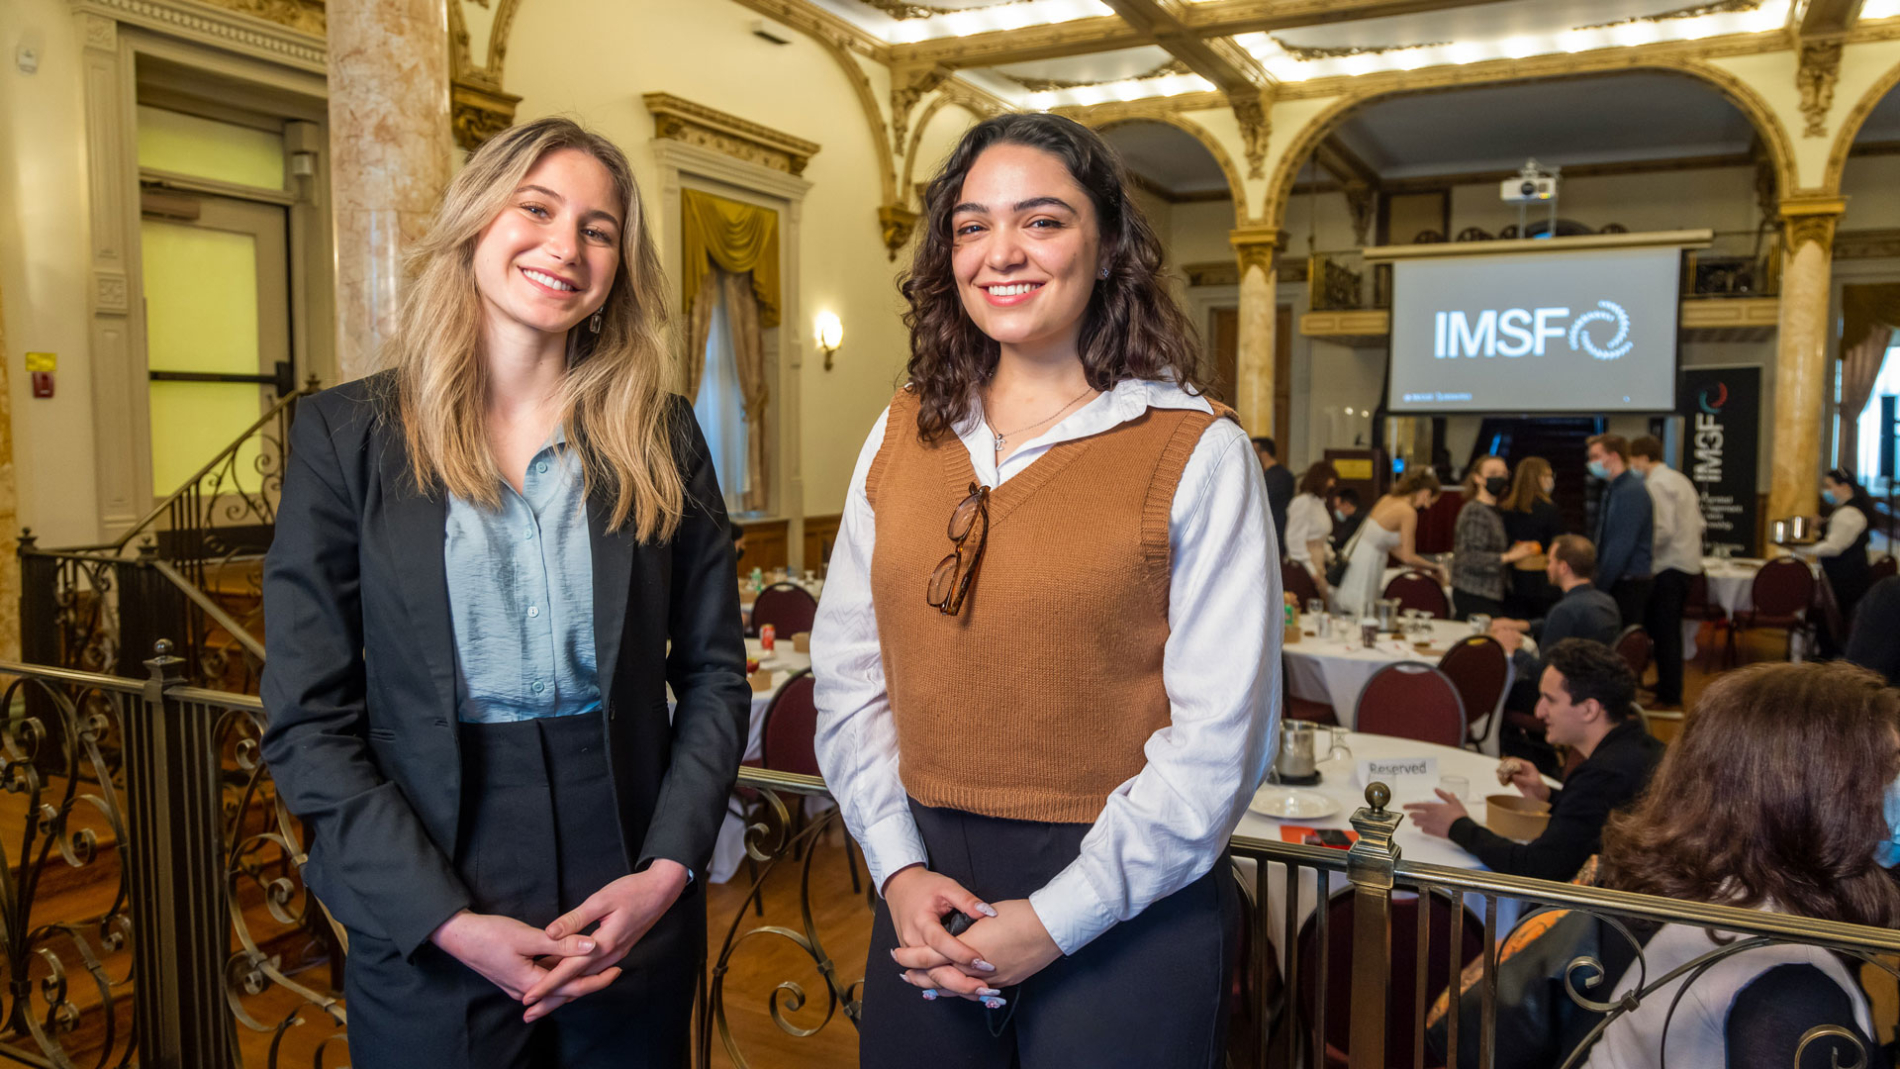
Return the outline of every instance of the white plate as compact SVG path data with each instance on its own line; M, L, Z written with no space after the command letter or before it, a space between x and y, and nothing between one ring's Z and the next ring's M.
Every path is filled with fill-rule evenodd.
M1257 792L1248 808L1255 813L1278 820L1315 820L1334 815L1340 811L1338 803L1324 795L1313 791L1289 788L1266 786Z

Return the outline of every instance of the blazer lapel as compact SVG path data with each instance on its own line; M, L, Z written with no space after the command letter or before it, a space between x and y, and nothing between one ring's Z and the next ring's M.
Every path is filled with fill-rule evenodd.
M587 505L593 576L593 623L598 684L604 705L610 702L627 609L634 547L632 534L624 529L618 532L607 532L606 523L612 508L611 503L591 497Z
M454 720L456 691L454 646L444 558L447 505L445 497L417 492L401 448L384 449L382 463L385 494L385 518L391 542L406 564L400 569L402 591L418 644L422 647L446 719Z

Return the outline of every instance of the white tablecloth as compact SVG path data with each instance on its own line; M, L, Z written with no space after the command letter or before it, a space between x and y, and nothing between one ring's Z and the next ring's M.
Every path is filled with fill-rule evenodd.
M1430 650L1421 653L1412 643L1383 635L1371 650L1363 647L1355 624L1350 638L1336 634L1324 639L1317 637L1317 616L1302 615L1302 641L1284 646L1288 694L1305 700L1332 704L1338 724L1350 729L1356 725L1356 706L1360 695L1372 675L1385 666L1403 660L1435 665L1456 642L1472 633L1469 623L1440 620L1430 621L1432 637ZM1487 724L1485 747L1490 753L1496 754L1496 732ZM1467 710L1467 716L1475 721L1494 710ZM1507 675L1506 692L1511 683Z
M1322 778L1320 785L1298 789L1313 791L1339 804L1338 813L1312 821L1284 822L1248 811L1242 819L1236 833L1281 842L1281 827L1351 829L1350 816L1365 805L1364 786L1355 779L1357 761L1369 759L1437 758L1439 776L1463 776L1469 786L1465 804L1479 824L1485 819L1484 796L1495 793L1513 793L1515 788L1499 787L1496 777L1497 758L1463 750L1410 740L1352 732L1345 740L1352 753L1352 761L1322 762L1319 767ZM1446 839L1425 835L1408 818L1399 825L1393 840L1405 860L1475 870L1486 868L1474 855ZM1387 783L1394 791L1388 809L1401 812L1405 803L1436 801L1432 783L1401 781ZM1284 912L1285 868L1275 862L1269 881L1271 932L1277 942ZM1514 900L1499 900L1498 930L1489 934L1494 939L1502 937L1521 914L1522 906ZM1314 909L1315 897L1313 876L1301 876L1299 915L1302 922ZM1484 916L1482 896L1468 895L1466 904L1481 922ZM1334 874L1329 881L1329 894L1349 886L1344 872ZM1251 862L1236 860L1250 876ZM1322 749L1328 744L1324 731L1318 740Z
M1732 558L1728 559L1704 558L1703 565L1710 603L1721 607L1732 615L1737 611L1752 609L1752 584L1763 563L1760 559Z

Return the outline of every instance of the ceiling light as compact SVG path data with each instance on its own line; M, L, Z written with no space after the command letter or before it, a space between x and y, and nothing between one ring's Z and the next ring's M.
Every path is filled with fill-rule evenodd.
M1446 49L1447 57L1451 63L1461 65L1477 62L1485 58L1483 49L1474 42L1461 42L1450 44Z
M1528 36L1520 35L1506 39L1501 46L1503 53L1508 57L1514 59L1521 59L1534 54L1540 51L1539 42Z
M1865 0L1861 14L1861 19L1877 19L1893 17L1900 14L1900 0Z

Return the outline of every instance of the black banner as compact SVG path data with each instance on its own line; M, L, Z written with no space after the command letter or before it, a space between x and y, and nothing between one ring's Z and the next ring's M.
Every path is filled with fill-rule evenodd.
M1680 396L1685 422L1682 468L1698 489L1706 525L1705 542L1708 547L1729 545L1736 556L1757 556L1758 505L1757 488L1761 369L1756 367L1714 369L1683 368Z

